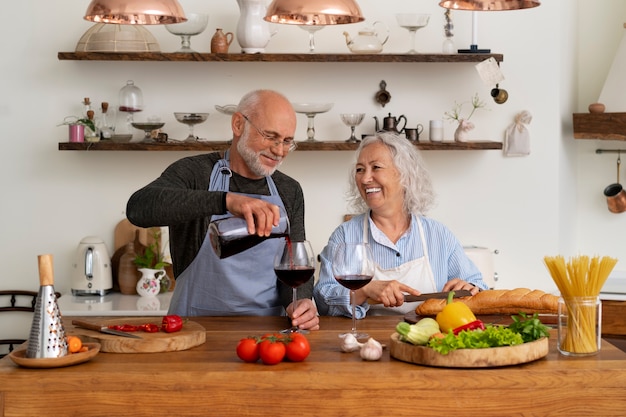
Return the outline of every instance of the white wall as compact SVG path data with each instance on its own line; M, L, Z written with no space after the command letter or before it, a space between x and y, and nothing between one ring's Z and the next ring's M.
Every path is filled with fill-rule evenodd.
M477 92L489 103L488 110L475 113L473 139L503 140L504 131L520 110L532 112L530 157L506 158L498 151L429 151L423 152L434 178L439 203L430 215L446 223L464 243L499 249L496 264L501 289L524 286L549 290L555 288L541 261L545 255L599 254L626 258L622 235L626 217L608 213L601 190L615 178L613 157L594 155L595 141L573 141L571 130L571 112L582 111L598 95L626 20L626 7L621 0L579 0L580 17L571 0L551 0L532 10L479 14L479 45L504 54L502 86L511 96L505 105L496 105L471 64L371 64L86 62L57 60L57 51L73 51L80 36L92 25L81 18L89 2L48 2L24 0L10 4L12 18L3 22L0 118L4 139L0 175L4 198L0 208L0 246L5 252L0 287L38 288L36 254L51 253L55 256L56 289L66 293L70 288L70 268L78 242L86 235L102 236L112 252L114 226L123 218L128 195L157 176L170 163L190 153L180 152L59 152L57 142L66 140L66 128L57 126L66 115L79 114L83 97L116 103L118 91L129 78L142 88L147 108L138 118L158 114L166 123L164 130L173 137L183 137L187 129L173 119L173 111L210 111L212 116L196 132L202 137L219 140L229 138L228 118L214 110L214 105L234 103L248 90L261 87L279 89L295 101L334 101L334 109L316 118L317 137L335 139L348 136L349 129L341 124L338 113L356 111L368 114L356 133L373 131L373 116L404 114L412 125L437 118ZM343 196L352 152L295 152L284 164L283 170L301 181L307 202L307 232L316 250L322 249L329 234L347 211ZM416 34L419 50L439 53L443 39L443 10L433 2L360 0L367 21L382 20L392 31L385 52L402 52L408 49L408 33L394 23L395 11L431 12L431 24ZM216 26L234 32L239 12L235 1L181 0L184 10L210 13L209 29L192 40L192 47L206 53ZM306 52L307 33L295 27L281 27L268 46L267 52ZM316 35L318 52L347 52L342 30L355 34L364 24L323 29ZM467 47L471 39L471 12L453 12L457 47ZM149 27L165 52L177 50L180 41L162 27ZM393 100L383 109L372 100L380 81L385 79ZM299 115L298 137L305 138L306 118ZM453 125L446 123L446 138L452 138ZM234 41L231 52L239 49Z

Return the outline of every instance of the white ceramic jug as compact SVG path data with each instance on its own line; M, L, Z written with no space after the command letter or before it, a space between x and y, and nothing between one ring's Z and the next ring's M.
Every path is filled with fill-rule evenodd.
M136 290L139 295L145 297L152 297L157 295L160 291L160 281L162 277L167 273L162 269L157 270L148 268L140 268L139 271L141 272L142 276L137 283Z
M237 0L240 11L240 17L238 21L236 32L238 42L242 49L242 53L263 53L272 36L277 32L271 32L269 23L263 20L267 10L267 0Z

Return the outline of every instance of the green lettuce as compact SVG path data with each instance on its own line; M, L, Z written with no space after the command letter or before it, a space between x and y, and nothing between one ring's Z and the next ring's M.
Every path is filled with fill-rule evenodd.
M461 332L455 336L451 331L442 338L432 338L428 343L429 347L444 355L456 349L476 349L497 347L518 345L524 343L522 336L513 330L506 327L489 325L483 330L466 330Z

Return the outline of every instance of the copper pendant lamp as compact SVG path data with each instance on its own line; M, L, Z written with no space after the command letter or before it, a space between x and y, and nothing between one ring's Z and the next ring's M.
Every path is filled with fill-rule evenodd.
M266 13L265 20L272 23L300 25L325 25L348 24L361 22L365 20L359 7L355 0L273 0L269 6Z
M477 11L500 11L517 10L538 7L541 1L535 0L442 0L438 5L444 8L454 10L461 10L472 11L472 43L469 49L459 49L458 53L490 53L491 49L479 49L477 43Z
M540 6L540 1L534 0L444 0L439 3L440 6L448 9L478 11L500 11L526 9Z
M149 25L158 24L170 24L179 23L187 21L183 10L177 0L92 0L88 7L84 17L85 20L101 23Z

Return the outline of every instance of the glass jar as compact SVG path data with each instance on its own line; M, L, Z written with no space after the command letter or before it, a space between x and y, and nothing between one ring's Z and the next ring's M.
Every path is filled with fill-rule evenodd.
M559 298L558 307L558 333L557 348L560 353L567 356L584 356L597 354L600 350L601 346L601 331L602 303L598 296L582 296L580 297L563 297Z

